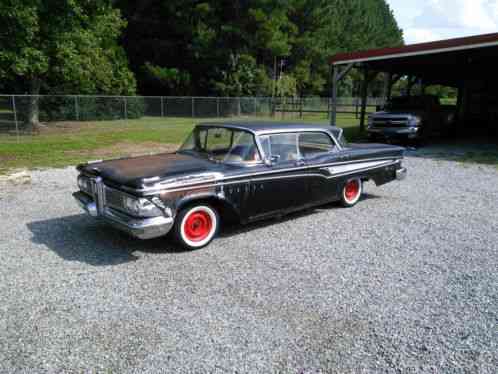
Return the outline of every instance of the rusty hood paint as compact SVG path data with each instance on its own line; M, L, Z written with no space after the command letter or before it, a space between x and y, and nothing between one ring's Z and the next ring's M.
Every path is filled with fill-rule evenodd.
M204 171L216 169L217 164L210 161L186 155L174 153L162 154L111 160L88 164L83 164L78 166L78 170L88 174L101 176L105 180L117 185L123 185L135 188L140 188L143 184L143 179L158 177L161 179L204 172Z

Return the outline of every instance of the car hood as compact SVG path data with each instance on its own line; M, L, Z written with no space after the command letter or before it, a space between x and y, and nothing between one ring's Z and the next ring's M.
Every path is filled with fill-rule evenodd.
M215 171L218 167L217 163L187 155L175 153L172 153L111 160L79 165L78 170L87 174L100 176L107 182L117 185L123 185L135 188L142 188L145 180L153 178L159 180L167 178L196 174L208 171Z

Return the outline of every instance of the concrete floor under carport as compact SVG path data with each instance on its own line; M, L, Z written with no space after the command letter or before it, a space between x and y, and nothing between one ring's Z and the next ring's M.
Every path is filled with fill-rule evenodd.
M498 62L498 33L490 34L389 48L338 54L330 58L333 73L332 88L331 125L336 124L337 102L337 88L340 81L354 67L363 71L361 116L360 125L362 132L365 128L366 116L366 101L369 84L378 73L383 73L385 81L384 92L386 99L390 97L393 84L401 77L408 77L409 87L421 82L422 86L440 85L458 88L458 95L456 115L456 134L464 138L476 135L483 137L478 143L486 142L495 143L498 136L498 77L495 73Z
M407 147L405 154L408 157L414 157L434 160L449 161L455 161L463 165L470 164L489 165L494 166L498 169L498 137L477 136L466 138L462 136L448 139L434 139L429 143L421 147Z

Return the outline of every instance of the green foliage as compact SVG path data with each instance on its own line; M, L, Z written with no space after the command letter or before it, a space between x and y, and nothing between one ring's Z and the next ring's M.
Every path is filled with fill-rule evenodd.
M127 0L119 0L117 4L129 22L125 37L125 46L133 69L138 73L143 72L143 66L148 62L153 66L167 67L169 74L173 68L189 74L190 80L180 87L158 84L164 80L157 71L153 80L147 78L139 81L139 89L141 93L163 95L179 89L184 94L241 96L272 93L271 79L278 75L280 61L285 60L284 74L295 79L298 95L327 94L329 79L329 57L335 53L355 50L399 45L403 43L402 34L385 0L207 0L203 1L187 0L149 0L138 3ZM355 78L353 74L343 89L350 92ZM175 82L176 78L168 77L165 82Z
M8 78L17 77L23 79L25 90L37 95L40 89L48 93L67 93L94 94L101 93L124 94L134 94L136 87L134 76L128 68L127 56L117 42L126 23L121 17L120 11L112 7L113 1L109 0L90 1L80 0L61 1L57 0L3 0L0 5L0 77Z
M297 95L297 81L293 76L283 74L277 82L276 87L276 92L277 96L282 97L296 97Z
M272 79L280 75L280 61L285 60L283 71L288 80L295 81L297 96L326 95L330 77L328 59L335 53L363 49L399 45L403 43L402 34L385 0L146 0L138 2L127 0L1 0L0 6L0 78L23 83L17 88L25 92L129 95L136 91L135 79L128 66L137 74L140 93L148 95L217 95L230 96L271 95L273 91ZM341 92L350 92L354 86L355 74L340 88Z
M119 97L69 96L41 96L39 100L39 116L41 121L46 122L76 120L86 121L99 120L113 120L126 118L131 119L141 118L145 112L145 103L143 97ZM26 121L27 109L30 103L29 98L20 96L16 98L18 118L21 121Z
M146 62L142 69L146 79L150 80L154 84L158 85L161 89L165 89L169 92L179 95L186 91L186 89L190 84L190 75L188 72L182 71L176 68L170 68L157 66L150 63Z
M230 55L229 64L226 69L219 71L220 78L217 80L213 79L213 87L215 92L222 96L233 96L237 97L244 96L265 96L269 94L271 84L263 68L257 65L255 59L249 55L232 55Z

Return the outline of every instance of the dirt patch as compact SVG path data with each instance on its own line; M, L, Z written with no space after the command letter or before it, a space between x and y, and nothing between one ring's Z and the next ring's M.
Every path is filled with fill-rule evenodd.
M45 123L39 127L37 133L40 134L47 134L45 135L53 134L70 133L79 132L86 129L93 129L96 125L96 123L91 121L87 122L65 121L63 122L57 122Z
M91 150L73 150L65 151L64 154L70 156L79 156L91 158L102 159L117 157L125 157L138 156L162 153L168 153L175 152L178 148L178 144L172 144L153 142L143 142L139 143L125 142L121 142L112 145Z

